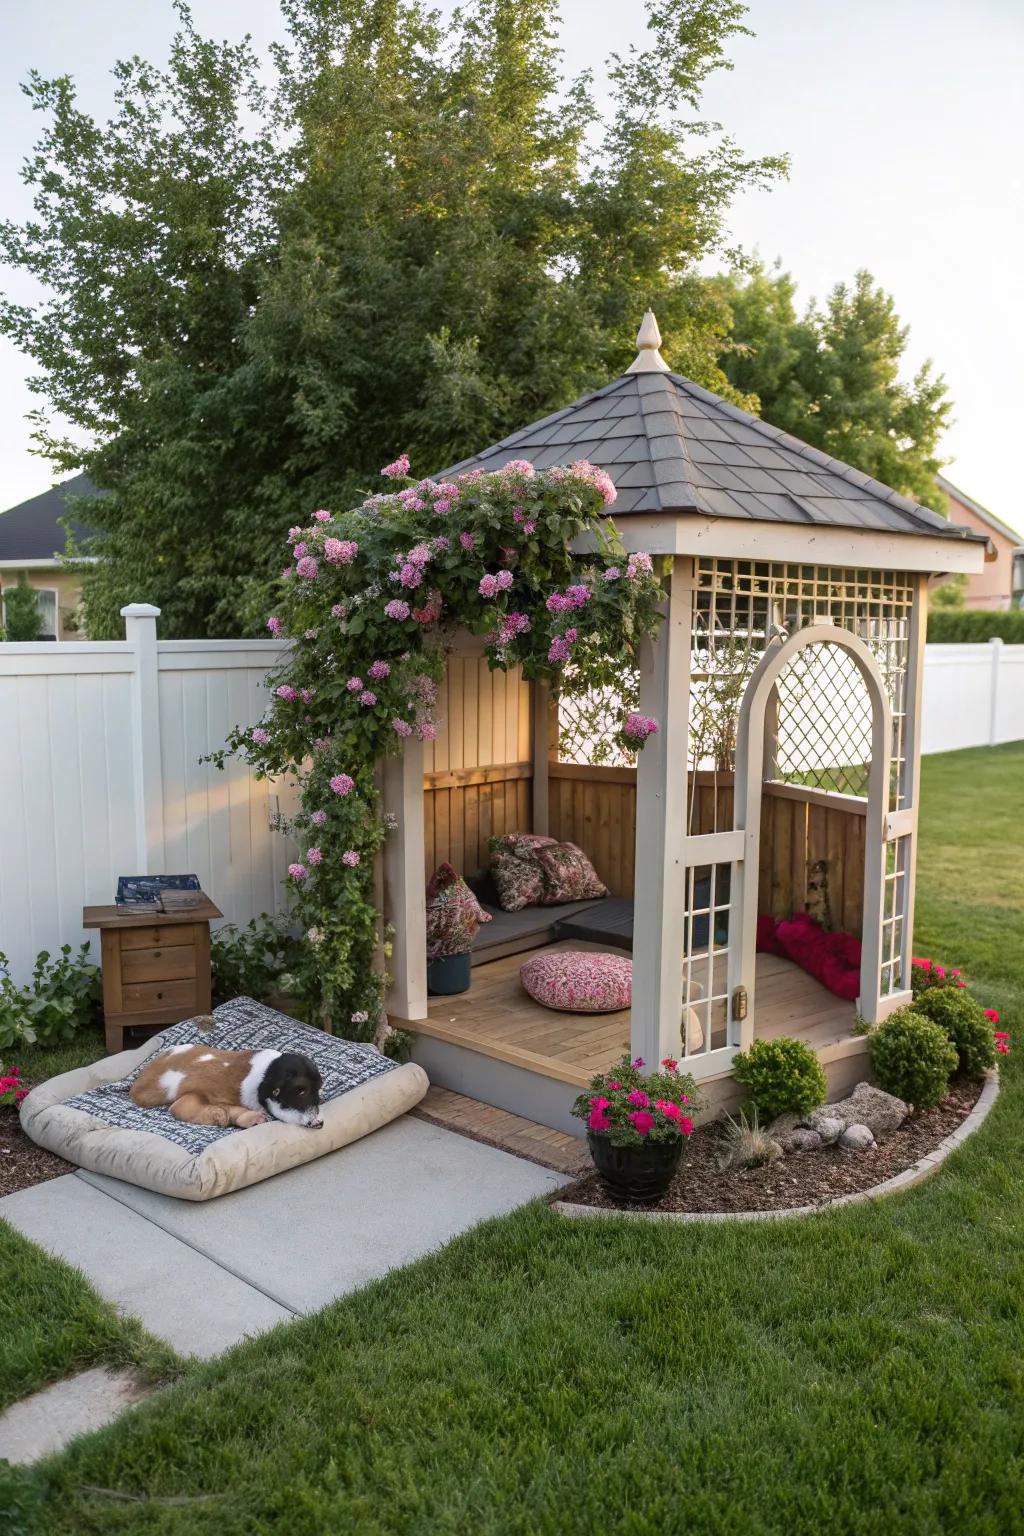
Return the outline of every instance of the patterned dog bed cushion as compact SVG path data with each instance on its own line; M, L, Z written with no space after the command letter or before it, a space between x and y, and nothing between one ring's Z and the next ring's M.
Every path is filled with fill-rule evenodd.
M180 1198L203 1199L245 1186L341 1147L395 1118L420 1101L429 1085L424 1071L413 1063L397 1064L366 1044L337 1039L248 998L225 1003L213 1011L214 1027L203 1029L195 1018L170 1027L136 1050L124 1052L42 1083L21 1103L21 1124L31 1139L78 1165ZM241 1131L231 1127L200 1126L176 1120L166 1108L142 1109L128 1098L130 1086L151 1056L178 1044L205 1043L221 1049L299 1051L313 1059L322 1075L322 1130L270 1122Z
M631 1004L632 961L624 956L603 952L556 951L542 953L525 962L520 969L520 979L527 993L542 1005L556 1010L583 1013L597 1013L624 1010Z

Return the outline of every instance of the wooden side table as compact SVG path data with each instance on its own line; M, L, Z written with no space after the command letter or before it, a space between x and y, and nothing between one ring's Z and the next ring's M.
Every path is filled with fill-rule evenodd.
M109 1052L122 1050L124 1029L134 1027L159 1027L211 1011L210 921L224 915L204 893L200 905L178 914L123 915L116 906L88 906L83 909L83 927L100 929L105 1043Z

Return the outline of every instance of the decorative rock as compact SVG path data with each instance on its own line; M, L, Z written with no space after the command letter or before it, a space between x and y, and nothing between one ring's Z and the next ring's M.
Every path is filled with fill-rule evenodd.
M875 1139L869 1127L865 1124L855 1124L846 1127L839 1138L838 1145L843 1151L850 1152L866 1151L875 1145Z
M819 1110L814 1112L814 1118L813 1125L809 1127L819 1134L823 1143L827 1145L837 1142L845 1129L845 1122Z
M768 1135L781 1142L803 1123L800 1115L792 1112L786 1112L774 1118L766 1128Z
M821 1131L823 1121L839 1121L841 1129L853 1125L866 1125L876 1138L883 1138L891 1134L902 1125L908 1114L908 1108L901 1100L867 1083L859 1083L849 1097L836 1103L822 1106L803 1119L802 1123ZM826 1136L826 1141L837 1138Z
M783 1137L781 1144L786 1153L816 1150L823 1146L823 1139L819 1131L806 1127L796 1127Z

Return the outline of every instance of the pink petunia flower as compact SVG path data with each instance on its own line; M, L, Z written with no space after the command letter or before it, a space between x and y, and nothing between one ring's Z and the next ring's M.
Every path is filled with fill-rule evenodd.
M654 1116L647 1110L639 1109L630 1113L628 1118L641 1136L647 1136L654 1127L655 1123Z

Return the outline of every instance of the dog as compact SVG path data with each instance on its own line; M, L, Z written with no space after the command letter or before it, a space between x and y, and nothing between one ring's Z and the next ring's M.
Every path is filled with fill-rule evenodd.
M321 1076L313 1061L299 1053L263 1049L255 1051L220 1050L201 1044L176 1045L148 1061L130 1089L130 1099L141 1108L167 1107L176 1119L202 1125L248 1128L272 1120L317 1129L323 1126L320 1110Z

